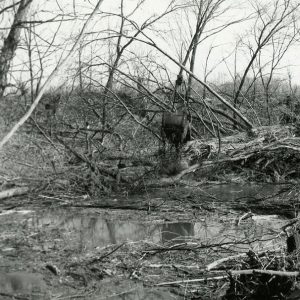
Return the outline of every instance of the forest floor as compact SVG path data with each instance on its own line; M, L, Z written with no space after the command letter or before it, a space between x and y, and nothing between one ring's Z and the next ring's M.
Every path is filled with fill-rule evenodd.
M297 183L298 139L282 130L267 130L262 128L251 137L241 134L223 139L221 145L218 139L191 142L183 151L182 160L188 160L188 166L171 176L166 173L166 164L156 167L152 172L153 161L144 166L139 163L129 163L127 158L122 160L125 165L120 174L125 181L116 187L93 196L86 192L83 182L86 175L82 165L67 168L61 163L62 151L51 151L41 145L42 141L16 140L9 145L13 150L1 156L3 162L1 171L2 195L0 210L0 255L1 259L0 280L0 299L12 299L12 294L17 299L262 299L262 295L268 295L268 299L284 299L296 289L297 294L298 256L289 249L294 228L298 223L299 187ZM109 169L107 160L101 166ZM37 156L37 143L41 148ZM134 177L131 185L126 184ZM164 176L159 175L164 168Z

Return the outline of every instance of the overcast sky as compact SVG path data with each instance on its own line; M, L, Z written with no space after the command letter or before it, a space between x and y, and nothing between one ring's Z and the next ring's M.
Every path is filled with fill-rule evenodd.
M229 80L234 68L234 50L237 40L241 37L247 42L247 32L251 26L251 22L247 21L231 26L225 30L202 43L199 47L196 61L195 72L198 76L202 78L207 54L211 46L214 48L209 59L209 69L214 68L208 80L215 81L222 81ZM156 26L165 33L156 36L152 35L155 41L164 48L164 50L177 58L179 44L176 44L178 40L188 37L189 29L189 22L192 26L196 16L190 15L186 16L181 16L181 21L175 24L174 19L172 15L160 21ZM46 19L59 13L68 13L72 14L75 12L78 17L90 13L95 5L96 1L81 0L47 1L35 0L31 10L32 14L36 14L35 19L41 18ZM278 71L278 76L286 77L289 71L293 75L293 83L300 84L300 59L298 58L299 46L295 45L288 52L280 65L281 67ZM142 6L131 18L140 24L153 15L160 15L165 9L169 1L165 0L146 0ZM83 21L76 21L64 22L61 26L56 38L56 44L63 43L63 47L69 43L72 44L72 38L77 35L83 25ZM250 11L249 1L239 1L238 6L236 1L230 0L226 2L231 5L235 5L235 8L227 11L219 18L223 23L249 15ZM99 36L103 37L107 29L115 27L121 18L104 18L96 17L88 31L99 32ZM42 25L37 28L38 34L46 40L50 40L57 28L59 23ZM104 0L101 8L101 12L119 13L120 0ZM241 48L237 56L237 68L241 73L249 60L249 51L245 48ZM135 51L139 54L152 50L141 43L137 42L129 49ZM157 58L167 65L171 73L176 73L179 68L160 55L162 54L157 54ZM138 0L125 0L124 5L125 15L129 13L135 6ZM25 53L19 50L18 55L15 61L18 69L20 61L26 62L27 58ZM103 45L101 41L96 44L99 49L96 53L101 53L105 54L108 50ZM54 63L50 59L54 57L58 58L60 54L58 50L53 55L48 57L47 61L49 66ZM267 50L263 56L267 60L269 55ZM211 23L211 27L218 25L218 20L214 23ZM170 38L175 36L175 41ZM267 2L267 0L258 0L260 1ZM179 25L179 30L175 30Z

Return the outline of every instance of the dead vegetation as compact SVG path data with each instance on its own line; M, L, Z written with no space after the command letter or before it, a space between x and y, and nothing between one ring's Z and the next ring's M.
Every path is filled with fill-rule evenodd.
M126 1L110 2L116 6L99 11L103 1L67 1L63 8L48 1L29 9L33 0L1 1L0 15L5 24L1 30L0 69L0 163L0 221L1 225L0 254L3 261L0 277L0 296L10 299L97 299L101 298L168 299L294 299L298 297L299 261L299 229L298 225L300 161L299 94L290 70L283 66L283 59L296 45L299 39L298 20L300 4L295 1L283 0L245 4L241 10L224 0L178 1L170 0L160 12L147 8L148 1L136 1L127 7ZM236 26L239 39L232 43L220 43L222 31ZM225 64L228 74L218 82L213 81ZM241 30L243 21L248 23L247 31ZM265 183L260 194L258 185L252 183ZM204 51L197 57L200 45ZM43 279L34 273L43 273ZM264 194L271 187L272 193ZM229 183L237 183L234 189Z
M220 140L214 139L206 141L197 140L188 143L183 152L183 157L190 162L191 166L190 171L194 173L201 178L203 176L216 179L222 179L222 173L231 174L232 178L238 176L241 181L273 182L277 183L281 182L296 181L299 176L300 142L300 138L295 135L295 128L291 126L271 126L256 128L248 133L240 133L231 136L225 137ZM207 159L203 159L207 156L208 148L209 154ZM230 180L230 175L224 179ZM183 175L190 172L185 170Z
M42 138L38 135L24 136L29 141L25 143L23 139L17 139L10 146L10 151L2 157L3 164L2 173L2 188L1 195L13 195L11 188L15 188L14 193L24 192L26 188L32 191L43 188L49 191L64 189L79 195L87 194L92 197L113 192L117 193L124 191L138 193L144 191L148 187L187 184L200 185L206 182L240 182L296 183L300 175L299 163L300 157L300 139L295 134L295 126L272 126L257 128L248 133L240 133L218 139L190 141L183 147L178 155L173 147L169 146L165 155L161 155L159 143L145 152L143 148L133 151L128 151L126 155L121 151L96 145L94 139L92 147L90 141L76 134L70 139L54 133L50 143L46 141L33 153L31 149L36 148L37 140ZM20 144L27 144L27 146L21 148Z

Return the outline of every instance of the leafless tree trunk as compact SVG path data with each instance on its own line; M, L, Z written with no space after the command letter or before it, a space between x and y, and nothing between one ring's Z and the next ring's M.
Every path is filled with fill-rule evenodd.
M299 33L296 29L296 26L294 26L294 34L287 33L281 37L277 39L271 38L271 56L270 61L263 65L260 54L258 58L259 66L259 73L262 85L263 85L265 97L266 105L266 109L268 120L268 125L271 125L271 119L270 102L272 94L271 89L272 84L274 77L274 73L279 64L291 46L294 42ZM268 69L267 72L264 72L264 69Z
M8 83L7 80L8 73L11 65L12 60L15 54L15 52L19 43L22 27L22 23L28 16L29 9L31 4L33 0L21 0L19 6L15 15L13 23L7 36L4 41L3 46L0 52L0 97L3 96L6 87Z
M203 0L199 1L201 2L195 1L196 8L197 20L195 33L191 42L191 49L190 66L189 70L193 73L194 72L195 62L197 51L198 46L204 30L207 25L210 21L214 19L215 15L219 13L220 6L226 1L223 0L211 1ZM186 95L187 99L189 99L191 91L193 77L189 75L188 78L187 90Z
M52 72L47 79L44 84L39 91L34 101L27 112L25 114L12 128L3 138L0 142L0 150L10 139L15 133L25 122L29 118L41 99L44 93L49 86L51 82L58 73L62 67L66 66L65 65L72 56L73 55L85 32L87 27L96 14L97 11L101 5L104 0L99 0L96 5L92 13L91 13L81 29L81 30L77 38L69 52L67 56L60 60L60 61Z
M80 91L82 94L83 88L83 84L82 67L82 52L83 48L81 43L78 51L78 64L79 80L79 85Z
M147 41L136 38L136 40L138 40L141 42L153 47L163 54L163 55L167 57L181 68L189 75L193 77L193 79L200 83L203 87L220 101L234 113L238 116L239 116L241 120L243 120L247 128L252 129L253 125L242 113L235 108L225 99L207 84L200 79L193 73L187 68L179 62L172 56L169 54L155 43L151 37L150 37L144 33L142 33L144 37L148 39Z
M191 1L185 1L186 3L190 3L190 7L186 9L186 18L188 23L187 27L191 29L188 35L192 37L191 38L188 45L184 45L184 41L181 48L186 48L186 52L184 57L182 61L182 65L185 66L190 58L189 67L190 72L194 73L195 63L198 47L203 41L212 36L218 33L232 25L241 22L246 19L241 19L231 20L219 26L214 24L210 29L206 31L207 27L220 16L226 12L229 8L229 6L224 6L227 1L225 0L202 0L198 1L194 0ZM193 76L188 75L188 80L186 94L186 99L190 99L191 90L192 88ZM196 17L195 24L195 28L192 28L192 23L188 19L192 17ZM178 78L182 78L183 70L181 67L178 74ZM175 90L176 88L177 83L176 81L175 86ZM185 36L182 40L186 40Z
M29 65L30 83L30 89L31 103L33 103L35 94L34 93L34 83L33 64L33 59L32 55L33 50L32 43L32 35L33 25L34 24L30 23L26 33L26 43L28 56L29 62L28 60Z

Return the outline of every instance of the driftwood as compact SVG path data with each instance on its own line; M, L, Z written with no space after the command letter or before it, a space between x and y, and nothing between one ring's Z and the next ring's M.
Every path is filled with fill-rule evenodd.
M23 195L29 192L30 188L28 187L16 187L18 188L13 188L5 190L0 192L0 200L1 200L12 197L16 196Z

